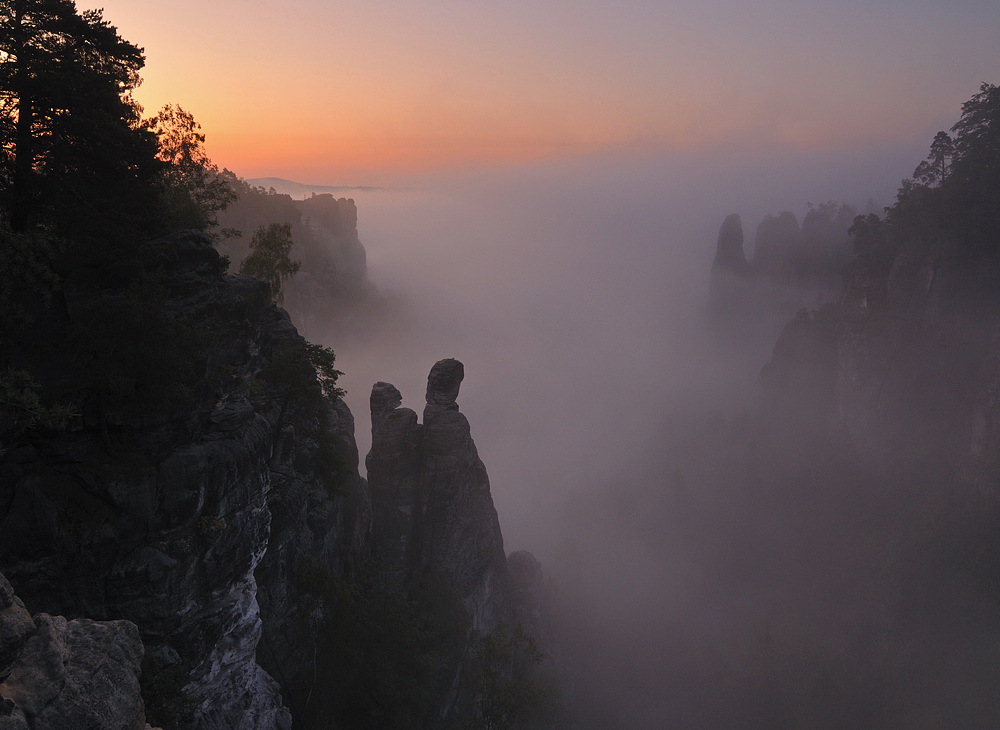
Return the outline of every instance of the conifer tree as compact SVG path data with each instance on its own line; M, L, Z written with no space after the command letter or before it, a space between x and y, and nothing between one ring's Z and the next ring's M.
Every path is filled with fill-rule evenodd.
M205 136L193 115L178 105L166 104L150 122L158 141L158 158L166 164L161 177L161 191L167 219L164 224L168 228L194 228L209 233L214 239L220 235L211 231L218 225L218 214L238 199L239 195L234 186L235 176L227 171L221 171L208 157L204 148ZM222 236L235 235L233 231L222 231Z
M142 196L156 172L155 137L141 126L138 107L129 94L140 82L139 72L144 63L142 49L122 39L98 9L79 12L73 0L0 0L0 181L2 185L0 204L4 218L16 232L35 224L52 224L85 235L89 225L99 224L105 238L116 228L134 227L150 201Z

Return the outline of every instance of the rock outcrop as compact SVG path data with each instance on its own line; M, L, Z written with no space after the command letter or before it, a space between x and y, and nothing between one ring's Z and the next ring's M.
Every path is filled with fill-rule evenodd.
M5 577L0 572L0 682L5 681L10 674L28 638L35 630L35 625L23 602L20 598L15 595L12 587Z
M212 332L202 351L188 354L204 367L181 410L173 400L162 408L108 411L91 420L86 411L81 424L71 431L39 437L9 453L0 466L0 565L29 605L71 618L127 619L139 626L147 651L143 678L150 713L160 723L197 728L277 728L290 724L275 681L262 670L255 659L262 628L255 571L268 548L271 517L268 502L276 395L250 393L269 363L261 354L299 340L286 315L270 305L265 284L254 279L223 276L218 255L204 236L190 232L150 244L165 271L163 308L192 326ZM65 282L69 321L109 294L101 288L102 276L81 271Z
M710 292L710 306L713 314L724 314L739 308L747 295L746 289L747 285L748 265L743 249L743 231L740 216L734 213L726 216L719 233L715 255L711 269Z
M712 266L713 277L719 272L728 272L738 275L745 275L748 265L743 248L744 237L740 215L735 213L727 216L722 224L718 238L715 257Z
M419 522L420 500L418 492L420 480L421 458L420 443L422 432L416 413L411 409L401 407L402 395L391 383L377 382L373 387L370 399L372 439L372 446L366 458L366 464L373 509L376 516L374 537L376 544L390 562L412 568L421 562L419 551Z
M400 407L401 397L393 385L377 382L372 391L372 448L367 458L378 546L388 555L410 569L432 569L443 574L465 604L477 630L488 630L503 618L506 607L507 576L502 537L485 467L479 458L467 420L456 403L465 368L459 360L444 359L435 364L429 373L423 424L418 424L414 411Z
M458 408L456 401L464 373L462 362L447 358L435 364L429 374L423 423L423 454L420 489L422 498L420 522L423 561L447 574L472 613L474 627L489 627L497 621L505 599L506 579L506 564L499 522L492 500L488 476L472 439L468 421Z
M794 278L801 256L801 240L799 224L795 215L787 210L777 215L767 215L756 228L753 259L753 266L755 273L768 278L786 282Z
M311 710L310 697L325 693L316 669L316 639L335 618L323 598L313 595L310 580L317 576L326 580L337 579L346 585L362 572L361 560L368 552L372 514L366 483L358 474L358 452L354 437L354 418L344 401L338 400L325 406L320 416L330 437L320 443L311 443L301 431L316 429L319 424L304 424L283 430L269 468L271 487L267 500L271 516L271 533L267 549L256 572L263 630L256 659L280 684L285 704L291 709L297 726L312 727L305 719ZM316 468L325 461L332 468L328 471Z
M299 331L312 341L323 341L334 335L363 336L370 312L378 309L381 301L368 278L366 252L359 238L357 226L357 209L354 199L337 198L330 194L315 194L303 200L294 200L290 196L246 187L238 202L220 215L220 226L244 231L244 238L222 241L221 248L236 264L248 255L250 239L258 226L273 222L290 224L294 247L290 255L301 263L298 273L285 283L283 305L291 314Z
M75 727L93 730L141 730L146 727L139 679L143 648L137 627L129 621L96 622L88 619L71 620L42 613L32 619L4 576L0 576L0 730L68 730Z
M848 231L856 211L851 207L830 202L808 209L801 229L795 215L789 211L767 216L757 226L752 257L748 262L743 252L743 233L739 215L728 215L721 226L711 271L710 310L714 323L723 325L727 337L755 345L773 342L778 327L797 311L805 307L814 308L838 300L842 283L842 272L850 259L851 247Z
M0 567L29 606L64 618L30 620L11 592L0 587L0 670L28 725L56 708L26 699L24 656L59 656L67 667L88 666L95 678L132 692L140 681L148 722L168 728L266 730L325 727L332 716L340 724L360 711L344 680L344 671L363 673L364 713L380 712L380 691L396 692L394 727L425 725L446 728L470 718L478 695L463 670L474 665L476 637L519 615L509 585L503 542L486 472L456 400L465 370L457 360L442 360L431 370L422 425L390 384L377 383L372 394L373 446L368 463L372 486L359 476L353 416L331 385L317 382L316 349L301 338L285 312L272 305L263 281L228 275L206 236L187 232L151 243L143 255L157 278L144 300L106 263L72 270L65 283L65 310L52 315L45 345L55 353L61 338L89 327L111 347L121 338L100 317L109 305L129 314L134 297L149 320L135 317L137 338L150 328L168 339L147 338L164 362L150 362L141 346L111 385L85 383L42 348L32 365L52 386L81 397L81 413L68 429L34 432L0 455ZM89 727L77 683L55 666L47 680L64 687L67 700L53 728ZM116 730L142 726L143 702L118 714L94 700L93 711L114 719ZM369 649L400 665L385 681L366 661ZM386 650L379 644L383 627L407 640ZM183 335L170 340L173 322L183 323ZM94 658L101 643L110 659ZM344 634L344 617L357 635ZM417 686L408 667L422 674Z
M541 564L530 551L515 551L508 556L507 563L509 577L513 619L514 623L523 627L528 634L533 637L542 645L547 644L547 620L549 613L547 604L548 598Z

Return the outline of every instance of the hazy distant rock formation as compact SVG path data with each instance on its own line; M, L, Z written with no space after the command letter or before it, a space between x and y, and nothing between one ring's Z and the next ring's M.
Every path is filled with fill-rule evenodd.
M326 193L314 194L302 200L294 200L289 196L247 187L242 191L240 200L220 215L220 226L244 232L241 238L223 240L219 245L221 252L232 258L234 270L247 253L250 240L258 226L269 223L289 223L294 243L291 257L301 262L300 271L285 283L283 307L290 312L298 330L312 341L321 341L332 333L350 332L355 334L362 330L367 314L380 305L378 295L368 278L365 250L358 236L357 223L357 208L354 200Z
M739 275L745 274L748 266L746 257L743 248L744 237L740 215L734 213L727 216L722 225L718 238L716 252L712 267L713 277L719 272L724 271Z
M845 271L845 284L839 302L799 314L785 329L774 348L772 359L761 373L771 415L796 410L801 417L836 425L866 449L955 463L964 459L967 476L979 472L978 480L1000 476L1000 401L996 398L1000 376L1000 316L994 302L997 285L996 267L986 254L976 251L953 236L915 227L882 253L889 258L882 275L872 269L883 264L856 259ZM826 242L833 235L827 223Z
M42 613L32 619L4 576L0 573L0 730L142 730L145 724L143 704L139 687L140 665L144 650L136 626L128 621L97 622L86 619L71 620Z
M745 289L748 272L748 264L743 248L744 235L740 216L735 213L727 216L722 224L717 241L716 252L711 269L710 292L712 312L717 314L727 312L738 306L745 295Z
M400 407L400 392L388 383L376 383L372 392L372 448L367 459L378 543L387 553L411 568L432 568L442 573L462 598L477 629L488 630L500 619L507 603L507 578L503 542L486 471L474 444L467 419L460 412L456 401L465 372L462 363L452 358L436 362L429 375L422 426L412 410Z
M769 418L774 422L780 422L801 434L813 428L825 429L833 425L836 402L836 381L838 369L837 345L840 334L840 321L835 307L829 305L817 311L800 310L784 328L774 347L771 361L762 368L760 377L763 394L763 406Z
M757 227L754 246L753 267L755 274L780 281L789 281L795 276L801 256L801 241L799 224L795 215L787 210L776 216L768 214Z
M996 398L1000 369L1000 314L994 300L999 283L994 262L983 256L978 260L961 249L961 244L947 237L915 236L898 248L883 291L873 292L862 274L850 278L839 310L843 321L837 348L839 365L836 382L838 417L865 441L886 448L906 447L963 458L992 474L991 480L1000 478L1000 401Z
M838 299L841 286L841 273L850 259L851 242L847 233L856 212L852 207L831 202L808 208L802 228L795 215L788 211L766 216L756 228L752 258L747 262L743 249L743 232L739 214L731 214L725 218L720 230L711 275L710 308L714 320L734 325L742 340L754 339L750 329L760 329L768 341L773 337L772 322L782 321L803 307L813 307Z

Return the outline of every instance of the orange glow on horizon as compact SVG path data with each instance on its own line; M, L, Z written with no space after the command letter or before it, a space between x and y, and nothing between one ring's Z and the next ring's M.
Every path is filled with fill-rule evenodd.
M293 12L272 3L178 0L169 12L132 0L80 2L81 7L104 5L106 17L126 38L146 48L145 82L135 94L150 116L167 101L181 105L201 123L214 162L244 176L310 177L314 184L371 184L393 176L484 166L506 166L620 150L648 152L750 151L775 147L806 150L872 146L911 138L939 120L944 126L999 58L991 25L970 15L965 26L950 28L916 14L908 18L873 8L869 23L859 23L835 4L805 8L791 16L780 3L725 8L682 0L675 4L581 2L570 12L559 3L457 4L431 0L421 5L381 2L332 4L306 0ZM951 66L936 61L923 51L927 41L980 51Z
M272 143L262 139L248 143L238 138L217 136L206 144L211 157L221 167L227 167L243 177L281 176L319 184L366 183L389 176L479 166L498 166L529 163L598 151L597 146L547 144L543 142L509 141L490 145L479 142L459 143L442 140L435 144L422 140L395 143L378 139L359 139L316 143L306 140L297 145L284 140ZM332 174L337 175L336 181L324 178ZM339 178L344 175L359 179L344 180ZM303 175L312 176L309 180L298 179ZM312 179L320 174L324 179Z

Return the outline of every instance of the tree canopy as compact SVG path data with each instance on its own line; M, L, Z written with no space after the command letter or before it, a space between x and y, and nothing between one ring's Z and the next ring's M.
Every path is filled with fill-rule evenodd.
M950 170L951 161L954 154L954 141L947 132L939 131L936 135L931 145L928 157L920 163L914 172L914 178L918 180L923 184L929 186L938 186L946 179Z
M193 228L208 232L214 237L218 236L211 230L218 225L218 214L238 199L234 174L221 170L208 157L204 148L205 136L193 115L178 105L167 104L149 121L158 141L158 159L166 164L161 180L166 218L165 225L169 228Z
M288 278L298 272L301 262L291 260L290 253L293 243L290 224L273 223L266 226L259 227L253 236L250 247L250 253L242 263L240 269L240 274L251 276L265 280L270 284L272 300L279 305L283 302L282 284Z
M140 110L129 93L138 85L144 61L142 49L122 39L98 9L78 12L73 0L0 0L0 177L3 181L3 217L16 232L38 223L53 223L84 236L89 222L100 225L104 237L114 229L136 228L149 204L150 184L156 174L155 137L141 125Z
M893 205L887 208L884 220L875 215L859 216L850 231L854 237L856 258L847 274L865 282L872 304L883 303L895 255L902 247L918 243L983 270L996 268L1000 257L1000 139L1000 86L984 83L963 107L961 116L949 132L939 131L932 140L927 158L915 169L913 178L904 180Z

